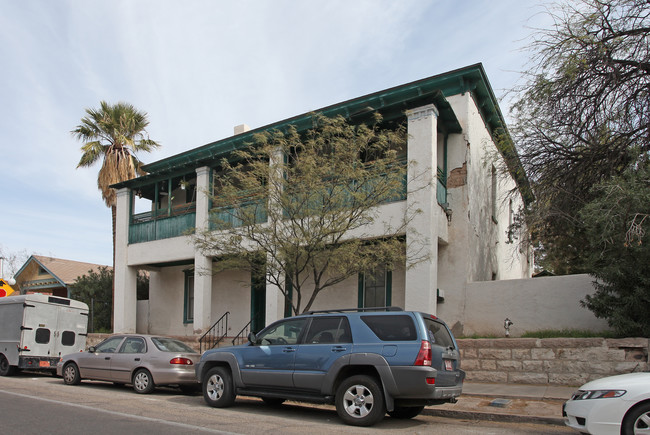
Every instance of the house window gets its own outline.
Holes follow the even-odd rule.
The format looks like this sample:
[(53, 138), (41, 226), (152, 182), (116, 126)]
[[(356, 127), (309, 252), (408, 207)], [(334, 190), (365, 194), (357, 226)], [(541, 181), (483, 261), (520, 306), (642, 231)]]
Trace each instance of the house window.
[(392, 297), (392, 272), (385, 269), (381, 269), (375, 271), (359, 274), (359, 285), (358, 304), (359, 308), (379, 307), (390, 306)]
[(189, 269), (188, 271), (184, 271), (185, 275), (184, 296), (184, 310), (183, 319), (184, 323), (193, 323), (194, 311), (194, 271)]

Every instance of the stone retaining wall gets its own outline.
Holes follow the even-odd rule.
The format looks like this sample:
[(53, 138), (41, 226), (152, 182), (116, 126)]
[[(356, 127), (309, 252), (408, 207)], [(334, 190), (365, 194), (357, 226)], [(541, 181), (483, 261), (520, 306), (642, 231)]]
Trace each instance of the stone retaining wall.
[[(459, 339), (458, 343), (461, 353), (461, 367), (467, 372), (467, 381), (494, 383), (539, 384), (578, 386), (588, 381), (611, 375), (634, 372), (650, 371), (648, 360), (648, 353), (650, 342), (649, 338), (637, 338), (615, 339), (593, 338), (580, 339), (566, 338), (538, 339), (530, 338), (505, 338), (503, 339)], [(97, 344), (111, 334), (89, 334), (86, 347)], [(198, 351), (198, 342), (193, 337), (175, 337), (183, 340)]]
[(502, 339), (459, 339), (458, 343), (461, 351), (461, 366), (467, 372), (467, 381), (497, 383), (540, 384), (578, 386), (588, 381), (612, 375), (634, 372), (649, 371), (648, 354), (650, 340), (646, 338), (611, 339), (597, 338), (575, 339), (569, 338), (536, 339), (518, 338)]

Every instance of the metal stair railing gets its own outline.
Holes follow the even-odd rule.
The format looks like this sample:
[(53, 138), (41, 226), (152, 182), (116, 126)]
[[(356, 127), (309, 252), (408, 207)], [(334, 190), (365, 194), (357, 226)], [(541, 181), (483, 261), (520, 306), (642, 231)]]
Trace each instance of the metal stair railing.
[(199, 338), (200, 349), (200, 353), (203, 353), (204, 350), (208, 350), (213, 348), (217, 346), (225, 337), (227, 333), (228, 329), (228, 323), (229, 311), (227, 311), (219, 318), (205, 334)]
[(247, 338), (250, 332), (250, 328), (252, 321), (253, 320), (251, 320), (240, 331), (232, 340), (232, 344), (235, 345), (243, 344)]

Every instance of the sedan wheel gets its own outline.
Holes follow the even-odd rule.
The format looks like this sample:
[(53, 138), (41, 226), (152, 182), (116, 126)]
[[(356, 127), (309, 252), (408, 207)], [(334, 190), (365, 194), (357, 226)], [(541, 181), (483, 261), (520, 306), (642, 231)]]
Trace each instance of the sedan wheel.
[(63, 371), (63, 380), (65, 384), (70, 385), (75, 385), (79, 384), (81, 380), (79, 371), (78, 366), (72, 362), (65, 365)]
[(142, 394), (146, 394), (150, 393), (154, 390), (155, 386), (153, 379), (149, 371), (145, 369), (139, 369), (135, 374), (133, 378), (133, 387), (136, 392)]

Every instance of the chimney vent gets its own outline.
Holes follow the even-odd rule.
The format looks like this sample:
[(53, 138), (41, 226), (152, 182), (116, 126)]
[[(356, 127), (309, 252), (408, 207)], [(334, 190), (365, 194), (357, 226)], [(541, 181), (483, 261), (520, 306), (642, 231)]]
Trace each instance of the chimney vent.
[(248, 131), (250, 131), (250, 127), (246, 124), (242, 124), (234, 127), (234, 135), (238, 135), (244, 133)]

